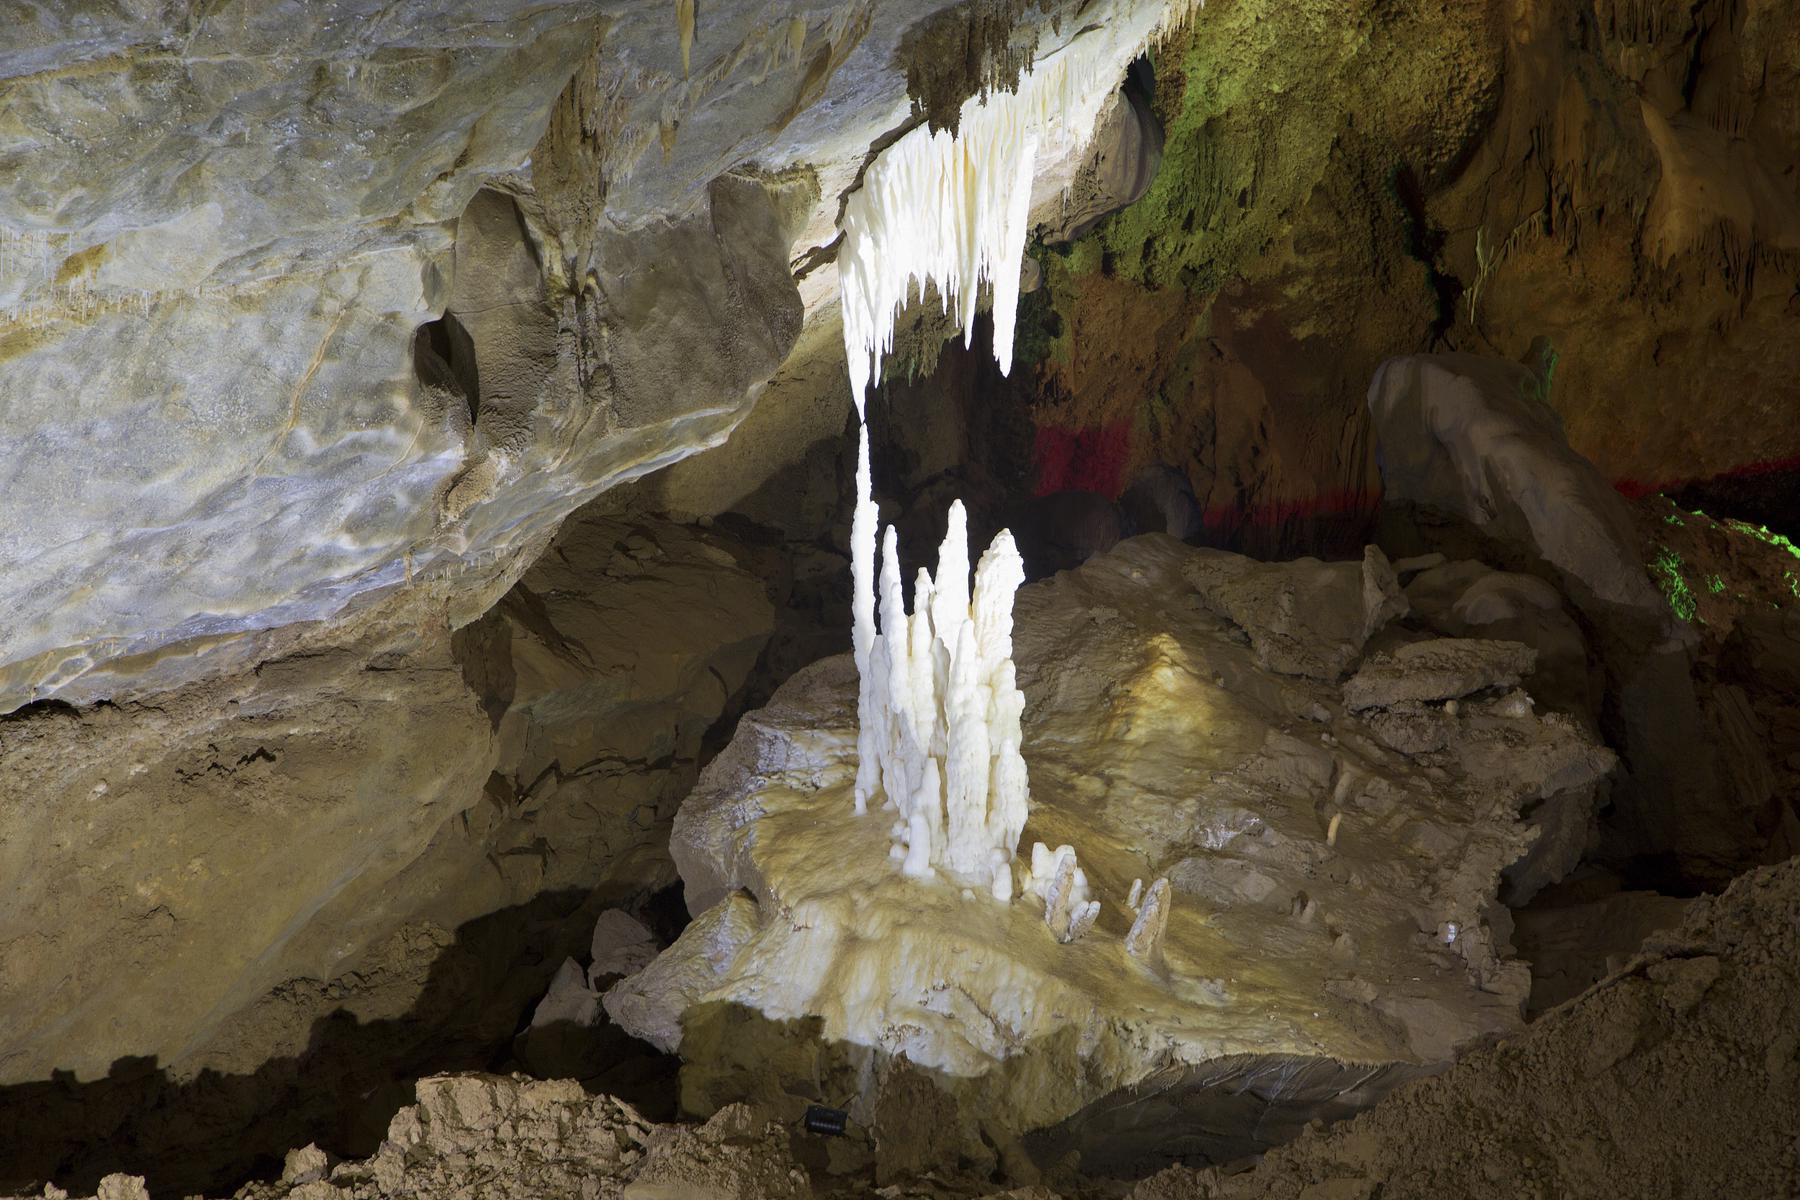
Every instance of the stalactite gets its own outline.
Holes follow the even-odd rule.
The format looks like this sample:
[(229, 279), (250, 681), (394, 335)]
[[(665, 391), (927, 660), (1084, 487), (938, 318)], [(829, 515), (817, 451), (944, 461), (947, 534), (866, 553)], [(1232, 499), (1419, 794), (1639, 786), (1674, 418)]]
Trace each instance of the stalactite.
[[(1023, 700), (1011, 659), (1012, 599), (1025, 574), (1011, 535), (1002, 530), (978, 564), (971, 594), (965, 512), (954, 503), (935, 576), (920, 570), (910, 615), (904, 609), (895, 530), (885, 531), (880, 582), (875, 576), (878, 530), (865, 421), (859, 432), (856, 505), (852, 522), (853, 652), (859, 676), (856, 812), (880, 797), (895, 813), (892, 854), (909, 876), (945, 873), (964, 885), (983, 885), (1003, 903), (1013, 896), (1012, 863), (1028, 812), (1029, 778), (1020, 749)], [(980, 283), (993, 286), (994, 352), (1003, 373), (1010, 370), (1021, 264), (1040, 144), (1066, 151), (1085, 142), (1111, 92), (1119, 48), (1103, 37), (1077, 38), (1023, 73), (1015, 93), (990, 92), (964, 102), (955, 134), (920, 125), (880, 152), (845, 205), (838, 261), (842, 317), (852, 397), (862, 419), (866, 392), (893, 346), (895, 317), (913, 290), (935, 285), (947, 312), (953, 303), (967, 344), (971, 341)], [(1062, 847), (1032, 875), (1046, 900), (1046, 918), (1062, 941), (1072, 941), (1090, 929), (1099, 914), (1070, 848)], [(1159, 9), (1156, 30), (1187, 16), (1191, 0), (1178, 0)]]

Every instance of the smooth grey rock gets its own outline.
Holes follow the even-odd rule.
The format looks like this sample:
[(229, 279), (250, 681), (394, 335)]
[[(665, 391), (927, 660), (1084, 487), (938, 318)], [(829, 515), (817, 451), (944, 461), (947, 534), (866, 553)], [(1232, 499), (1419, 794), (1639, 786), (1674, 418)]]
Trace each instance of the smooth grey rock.
[(587, 975), (590, 986), (597, 986), (601, 979), (635, 974), (654, 960), (659, 950), (651, 931), (640, 922), (621, 910), (609, 908), (597, 918), (591, 942), (591, 960)]

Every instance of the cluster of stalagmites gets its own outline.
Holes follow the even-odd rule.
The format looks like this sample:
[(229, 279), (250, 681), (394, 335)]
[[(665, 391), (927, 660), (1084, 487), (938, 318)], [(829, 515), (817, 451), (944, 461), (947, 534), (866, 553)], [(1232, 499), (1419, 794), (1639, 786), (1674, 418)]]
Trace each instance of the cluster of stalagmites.
[[(859, 458), (859, 500), (853, 524), (854, 650), (859, 674), (857, 812), (881, 797), (895, 814), (891, 855), (907, 876), (923, 879), (941, 874), (954, 884), (986, 890), (1000, 904), (1012, 901), (1015, 890), (1013, 863), (1029, 809), (1029, 780), (1020, 748), (1024, 701), (1012, 659), (1012, 601), (1024, 578), (1023, 565), (1010, 533), (1001, 530), (976, 567), (971, 591), (966, 514), (960, 502), (952, 505), (936, 574), (919, 569), (909, 614), (902, 591), (897, 534), (891, 525), (883, 534), (879, 590), (872, 584), (875, 523), (865, 428)], [(1023, 890), (1045, 903), (1045, 922), (1061, 943), (1073, 942), (1093, 928), (1100, 912), (1072, 846), (1036, 843), (1023, 879)]]

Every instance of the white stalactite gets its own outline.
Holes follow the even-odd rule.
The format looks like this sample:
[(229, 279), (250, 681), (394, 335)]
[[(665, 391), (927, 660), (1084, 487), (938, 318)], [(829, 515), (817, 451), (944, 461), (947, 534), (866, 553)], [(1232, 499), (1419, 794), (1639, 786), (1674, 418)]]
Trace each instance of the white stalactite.
[(1032, 69), (1022, 72), (1015, 92), (996, 90), (967, 99), (961, 108), (957, 135), (921, 124), (897, 140), (866, 167), (860, 187), (848, 197), (840, 225), (844, 239), (838, 257), (842, 319), (851, 389), (860, 412), (867, 385), (879, 378), (882, 356), (893, 349), (895, 316), (914, 292), (934, 282), (947, 313), (953, 303), (967, 346), (972, 339), (980, 282), (993, 287), (994, 353), (1003, 374), (1010, 372), (1021, 268), (1039, 154), (1077, 161), (1127, 65), (1143, 44), (1199, 7), (1195, 0), (1155, 0), (1119, 6), (1105, 28), (1087, 31), (1039, 57)]
[[(879, 798), (895, 810), (893, 857), (914, 877), (943, 871), (965, 886), (984, 884), (1003, 903), (1013, 895), (1012, 865), (1029, 807), (1029, 778), (1020, 749), (1023, 700), (1011, 660), (1012, 602), (1024, 572), (1010, 533), (1001, 532), (979, 562), (971, 594), (965, 512), (954, 503), (935, 575), (919, 571), (911, 615), (904, 610), (896, 534), (886, 530), (880, 579), (875, 574), (878, 529), (865, 420), (861, 429), (852, 533), (853, 651), (859, 674), (858, 766), (854, 794), (858, 814)], [(880, 152), (846, 202), (837, 264), (848, 371), (859, 419), (884, 354), (892, 349), (896, 315), (913, 291), (934, 283), (947, 310), (954, 301), (967, 345), (972, 338), (980, 283), (993, 286), (994, 352), (1003, 373), (1010, 371), (1021, 264), (1040, 148), (1072, 161), (1089, 137), (1126, 64), (1154, 34), (1189, 13), (1195, 0), (1126, 0), (1116, 18), (1045, 54), (1010, 93), (996, 90), (963, 103), (957, 135), (917, 127)], [(1092, 927), (1098, 912), (1070, 848), (1062, 847), (1046, 868), (1053, 871), (1067, 858), (1048, 919), (1065, 942)], [(1036, 884), (1042, 896), (1055, 882), (1047, 875)]]

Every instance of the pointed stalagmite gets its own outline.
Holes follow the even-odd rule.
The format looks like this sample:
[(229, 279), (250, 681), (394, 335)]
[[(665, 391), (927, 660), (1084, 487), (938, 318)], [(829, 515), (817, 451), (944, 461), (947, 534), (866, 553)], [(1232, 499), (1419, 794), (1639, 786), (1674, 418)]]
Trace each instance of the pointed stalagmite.
[(1165, 878), (1158, 878), (1152, 883), (1139, 904), (1137, 900), (1140, 881), (1134, 883), (1131, 905), (1136, 908), (1136, 916), (1124, 942), (1128, 953), (1144, 961), (1154, 961), (1160, 956), (1162, 941), (1168, 924), (1172, 895), (1169, 881)]

